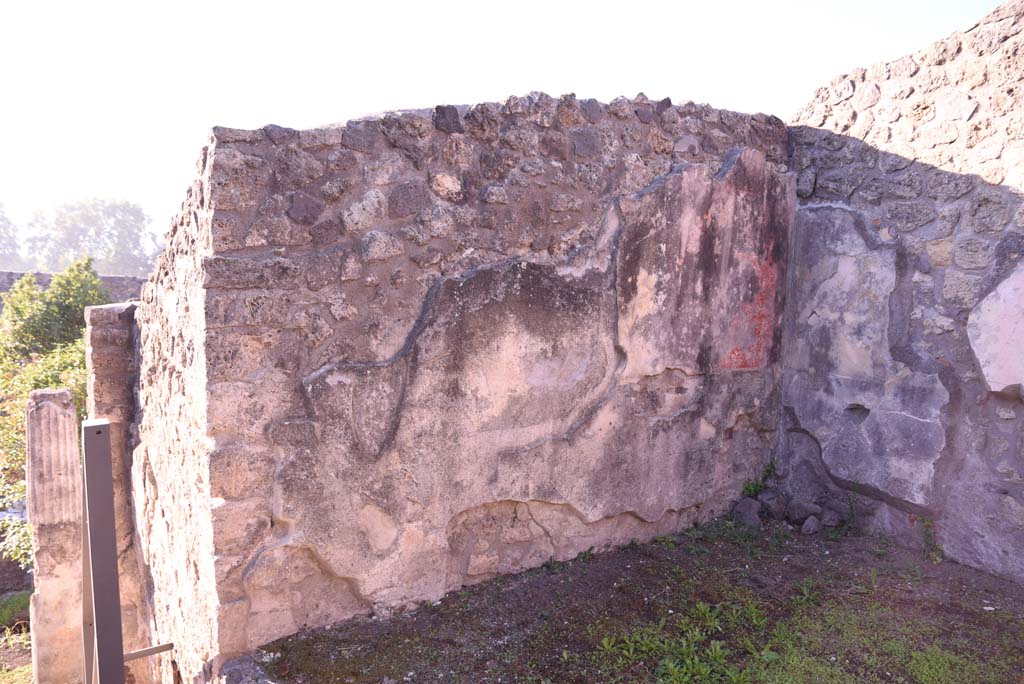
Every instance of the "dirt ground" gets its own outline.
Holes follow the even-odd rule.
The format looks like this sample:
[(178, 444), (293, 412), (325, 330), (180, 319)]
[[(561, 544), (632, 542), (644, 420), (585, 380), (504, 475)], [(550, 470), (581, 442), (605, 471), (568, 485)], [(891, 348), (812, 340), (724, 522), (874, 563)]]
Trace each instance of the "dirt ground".
[(28, 609), (13, 611), (9, 609), (6, 599), (14, 594), (30, 590), (32, 586), (30, 575), (14, 562), (0, 558), (0, 613), (4, 613), (6, 622), (0, 623), (0, 676), (9, 671), (25, 666), (31, 662), (31, 653), (28, 635)]
[(357, 619), (329, 628), (313, 630), (273, 643), (257, 654), (274, 679), (297, 684), (432, 682), (592, 684), (605, 682), (823, 684), (1024, 684), (1024, 587), (917, 551), (898, 548), (887, 540), (831, 531), (808, 538), (782, 524), (753, 537), (724, 520), (682, 534), (601, 554), (582, 554), (576, 559), (501, 578), (448, 595), (442, 601), (388, 619)]
[(0, 644), (0, 674), (6, 673), (23, 667), (31, 664), (31, 648), (27, 631), (22, 638), (15, 640), (5, 638), (4, 643)]
[(29, 573), (24, 570), (15, 562), (0, 557), (0, 595), (6, 594), (10, 592), (26, 590), (31, 589), (31, 579)]

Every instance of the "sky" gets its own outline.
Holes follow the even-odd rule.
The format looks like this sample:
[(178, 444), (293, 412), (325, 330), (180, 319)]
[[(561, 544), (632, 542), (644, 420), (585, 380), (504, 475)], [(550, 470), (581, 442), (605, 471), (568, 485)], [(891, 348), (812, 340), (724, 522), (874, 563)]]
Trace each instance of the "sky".
[(276, 1), (50, 2), (5, 2), (0, 9), (0, 201), (13, 221), (24, 226), (35, 211), (91, 197), (135, 202), (146, 211), (156, 232), (163, 233), (192, 180), (197, 156), (212, 125), (254, 129), (270, 122), (294, 128), (316, 127), (382, 111), (505, 100), (509, 95), (539, 91), (609, 100), (621, 95), (701, 102), (744, 112), (764, 111), (788, 121), (820, 86), (855, 68), (894, 59), (969, 26), (999, 4), (992, 0), (791, 0), (632, 2), (505, 1), (333, 2)]

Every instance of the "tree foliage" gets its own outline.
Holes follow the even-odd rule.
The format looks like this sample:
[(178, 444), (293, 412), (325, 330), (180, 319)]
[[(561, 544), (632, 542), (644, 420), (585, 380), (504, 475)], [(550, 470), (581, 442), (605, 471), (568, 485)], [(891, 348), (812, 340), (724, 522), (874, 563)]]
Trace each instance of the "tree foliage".
[[(87, 385), (84, 332), (84, 307), (109, 302), (109, 296), (87, 258), (74, 263), (62, 273), (54, 275), (48, 288), (43, 291), (31, 274), (22, 277), (11, 290), (1, 296), (5, 307), (0, 315), (0, 507), (8, 507), (25, 496), (25, 416), (28, 397), (32, 390), (50, 388), (66, 388), (70, 390), (80, 418), (84, 417)], [(0, 526), (0, 554), (27, 566), (31, 559), (30, 535), (26, 522), (16, 518), (6, 518)]]
[(8, 292), (2, 294), (3, 310), (0, 314), (0, 356), (15, 363), (24, 362), (34, 356), (44, 354), (64, 344), (71, 343), (81, 337), (84, 326), (84, 307), (92, 305), (109, 303), (110, 296), (93, 268), (91, 260), (87, 258), (75, 262), (63, 272), (54, 275), (47, 290), (41, 291), (34, 275), (27, 274), (19, 279)]
[(29, 225), (32, 235), (28, 240), (31, 253), (36, 255), (39, 270), (54, 272), (83, 257), (91, 257), (100, 273), (143, 277), (149, 273), (156, 251), (156, 243), (147, 228), (148, 220), (141, 208), (131, 203), (94, 199), (65, 204), (56, 208), (51, 214), (37, 214)]
[(18, 229), (6, 214), (2, 204), (0, 204), (0, 270), (17, 271), (25, 270), (29, 263), (20, 255)]

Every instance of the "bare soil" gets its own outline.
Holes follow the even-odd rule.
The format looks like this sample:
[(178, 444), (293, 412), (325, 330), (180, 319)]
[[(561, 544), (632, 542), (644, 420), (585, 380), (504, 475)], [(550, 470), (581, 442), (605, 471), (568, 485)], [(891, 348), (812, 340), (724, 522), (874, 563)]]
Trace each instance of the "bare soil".
[(28, 638), (28, 632), (23, 632), (24, 636), (18, 640), (6, 639), (0, 644), (0, 673), (7, 672), (31, 664), (31, 648)]
[[(29, 616), (27, 610), (13, 613), (8, 619), (6, 624), (0, 624), (0, 674), (31, 663), (31, 650), (29, 644)], [(0, 600), (14, 593), (27, 591), (32, 588), (31, 576), (16, 563), (0, 557)]]
[(1018, 584), (913, 550), (898, 548), (887, 540), (834, 532), (807, 537), (782, 524), (753, 537), (722, 520), (683, 534), (531, 570), (452, 593), (439, 602), (388, 618), (359, 618), (325, 629), (311, 630), (271, 644), (256, 655), (274, 678), (297, 684), (432, 682), (487, 683), (704, 682), (793, 684), (805, 683), (1024, 684), (1024, 589)]
[(0, 557), (0, 595), (6, 594), (11, 592), (27, 590), (32, 588), (31, 576), (15, 562)]

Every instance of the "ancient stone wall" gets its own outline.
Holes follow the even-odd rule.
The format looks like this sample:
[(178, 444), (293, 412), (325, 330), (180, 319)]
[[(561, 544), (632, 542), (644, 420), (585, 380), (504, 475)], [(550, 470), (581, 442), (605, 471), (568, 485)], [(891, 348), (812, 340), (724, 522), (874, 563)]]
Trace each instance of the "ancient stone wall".
[(774, 118), (638, 98), (610, 103), (538, 95), (495, 104), (399, 113), (311, 131), (216, 129), (135, 315), (137, 329), (114, 355), (108, 388), (132, 433), (131, 495), (144, 627), (151, 643), (175, 642), (174, 652), (153, 660), (158, 681), (210, 682), (229, 657), (305, 627), (412, 605), (462, 585), (583, 551), (672, 531), (725, 511), (774, 454), (793, 520), (819, 508), (978, 567), (1024, 579), (1024, 357), (1014, 352), (1024, 319), (1024, 165), (1023, 2), (1016, 0), (968, 30), (914, 55), (841, 77), (819, 92), (791, 128)]
[(137, 329), (137, 433), (131, 467), (133, 509), (142, 567), (151, 593), (150, 632), (153, 643), (175, 643), (173, 652), (152, 657), (157, 682), (202, 682), (219, 650), (217, 625), (219, 606), (214, 561), (212, 510), (223, 495), (210, 487), (210, 453), (214, 445), (206, 430), (207, 395), (205, 327), (206, 292), (203, 288), (202, 260), (211, 254), (210, 161), (205, 152), (198, 163), (197, 176), (166, 239), (166, 246), (142, 292), (135, 318)]
[(968, 564), (1024, 579), (1024, 414), (1020, 388), (1024, 378), (1024, 360), (1017, 341), (1024, 330), (1024, 207), (1024, 2), (1006, 4), (977, 25), (915, 54), (839, 77), (817, 93), (790, 131), (800, 204), (796, 217), (786, 344), (786, 431), (780, 454), (783, 484), (794, 497), (858, 515), (858, 521)]
[(783, 286), (795, 189), (785, 170), (787, 131), (779, 120), (640, 98), (610, 103), (533, 96), (495, 105), (401, 113), (327, 129), (298, 131), (272, 126), (256, 131), (217, 129), (200, 162), (200, 173), (139, 306), (139, 440), (133, 465), (138, 533), (154, 588), (154, 641), (175, 641), (174, 661), (158, 666), (169, 683), (173, 666), (187, 682), (210, 677), (224, 659), (296, 630), (438, 597), (457, 586), (587, 550), (672, 531), (726, 511), (745, 481), (758, 478), (773, 452), (778, 422)]
[[(87, 414), (90, 419), (104, 419), (110, 421), (112, 479), (114, 495), (115, 530), (120, 588), (123, 644), (127, 652), (150, 646), (149, 623), (149, 594), (135, 533), (131, 476), (131, 447), (136, 411), (136, 350), (135, 303), (116, 303), (108, 305), (88, 307), (85, 312), (86, 328), (85, 335), (88, 378)], [(128, 663), (129, 672), (139, 684), (152, 681), (148, 658)]]

